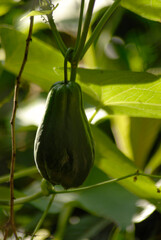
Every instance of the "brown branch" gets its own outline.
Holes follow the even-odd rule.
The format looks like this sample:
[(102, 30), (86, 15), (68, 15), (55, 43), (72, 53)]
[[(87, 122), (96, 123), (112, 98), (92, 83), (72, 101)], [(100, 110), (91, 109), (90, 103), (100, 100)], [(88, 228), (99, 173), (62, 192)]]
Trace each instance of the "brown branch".
[(13, 106), (11, 119), (10, 124), (11, 124), (11, 128), (12, 148), (11, 164), (10, 169), (10, 215), (9, 220), (5, 229), (4, 240), (6, 240), (8, 235), (9, 228), (11, 228), (13, 232), (16, 239), (18, 239), (17, 235), (16, 230), (14, 219), (14, 174), (16, 155), (16, 148), (15, 129), (15, 120), (18, 104), (18, 97), (20, 85), (20, 81), (25, 65), (27, 61), (29, 49), (30, 42), (32, 39), (31, 40), (32, 32), (33, 28), (34, 18), (32, 15), (30, 18), (30, 23), (28, 35), (26, 42), (26, 44), (24, 56), (22, 64), (18, 75), (16, 79), (15, 87), (14, 91)]

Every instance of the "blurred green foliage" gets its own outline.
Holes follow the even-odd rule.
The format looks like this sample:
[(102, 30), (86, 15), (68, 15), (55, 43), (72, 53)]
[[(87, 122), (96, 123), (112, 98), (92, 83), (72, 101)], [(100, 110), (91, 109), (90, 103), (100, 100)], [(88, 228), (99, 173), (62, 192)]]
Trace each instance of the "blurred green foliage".
[[(95, 165), (83, 186), (88, 186), (111, 178), (116, 178), (133, 173), (138, 169), (146, 173), (161, 175), (161, 82), (160, 78), (161, 68), (161, 40), (160, 22), (157, 23), (161, 5), (157, 0), (149, 1), (148, 5), (142, 0), (134, 2), (123, 0), (122, 5), (114, 13), (104, 27), (99, 37), (94, 43), (82, 60), (78, 70), (77, 79), (82, 87), (84, 99), (84, 105), (87, 111), (93, 112), (95, 108), (100, 108), (103, 112), (99, 111), (92, 121), (92, 127), (96, 148), (96, 154)], [(161, 196), (157, 189), (160, 185), (159, 180), (138, 176), (137, 182), (133, 178), (78, 193), (57, 194), (41, 230), (38, 234), (43, 239), (72, 240), (94, 240), (101, 239), (120, 240), (125, 239), (156, 240), (161, 238), (161, 209), (160, 204)], [(49, 26), (39, 17), (35, 17), (34, 31), (27, 64), (22, 75), (16, 124), (16, 144), (17, 148), (16, 163), (16, 172), (29, 169), (35, 166), (33, 154), (33, 145), (37, 126), (43, 114), (45, 98), (49, 89), (53, 83), (63, 79), (63, 59), (57, 47)], [(4, 175), (9, 174), (11, 151), (10, 120), (12, 111), (12, 107), (14, 83), (22, 61), (29, 22), (28, 19), (19, 20), (30, 11), (32, 1), (26, 1), (0, 0), (0, 167), (0, 224), (2, 232), (10, 210), (1, 202), (9, 200), (9, 181), (1, 181)], [(46, 208), (49, 197), (44, 197), (16, 206), (15, 211), (15, 217), (18, 235), (25, 239), (29, 239), (39, 219)], [(67, 46), (74, 46), (76, 35), (79, 12), (79, 1), (70, 1), (70, 16), (69, 9), (63, 11), (63, 0), (53, 14), (55, 21), (63, 39)], [(40, 190), (41, 177), (37, 170), (33, 171), (23, 175), (15, 180), (16, 198), (32, 195)], [(98, 8), (94, 13), (88, 38), (108, 6), (109, 1), (104, 5)]]

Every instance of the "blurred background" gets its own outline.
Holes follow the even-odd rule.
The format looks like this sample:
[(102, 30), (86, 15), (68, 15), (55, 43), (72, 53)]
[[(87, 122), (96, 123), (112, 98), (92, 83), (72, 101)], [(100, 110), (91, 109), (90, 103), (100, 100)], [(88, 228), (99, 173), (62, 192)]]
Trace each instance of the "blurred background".
[[(89, 208), (78, 199), (82, 197), (85, 202), (92, 197), (92, 191), (90, 197), (86, 196), (67, 194), (69, 195), (58, 196), (52, 206), (48, 216), (44, 222), (41, 231), (35, 239), (80, 240), (105, 240), (109, 239), (116, 240), (132, 239), (145, 240), (157, 240), (161, 239), (161, 214), (157, 211), (155, 206), (136, 197), (127, 196), (131, 202), (133, 210), (128, 206), (131, 212), (130, 216), (124, 225), (122, 218), (126, 218), (126, 206), (122, 207), (124, 199), (120, 199), (120, 212), (115, 213), (115, 206), (108, 202), (111, 213), (108, 214), (109, 208), (106, 214), (92, 212)], [(146, 19), (132, 12), (119, 6), (104, 27), (99, 37), (95, 42), (82, 60), (80, 66), (88, 68), (97, 68), (111, 70), (126, 70), (139, 72), (146, 71), (153, 73), (160, 73), (161, 57), (161, 23)], [(124, 116), (108, 117), (106, 113), (101, 111), (92, 122), (105, 132), (121, 151), (128, 157), (141, 169), (150, 174), (161, 174), (161, 121), (156, 119), (137, 118)], [(38, 85), (31, 83), (22, 77), (19, 95), (19, 101), (16, 122), (16, 137), (17, 149), (16, 166), (15, 171), (19, 171), (28, 168), (35, 167), (33, 152), (33, 147), (36, 130), (43, 114), (47, 92)], [(0, 37), (0, 176), (9, 174), (11, 154), (11, 145), (10, 122), (11, 117), (14, 86), (16, 75), (5, 68), (6, 53)], [(64, 41), (68, 47), (74, 46), (76, 40), (76, 36), (80, 4), (79, 0), (53, 1), (53, 5), (59, 3), (59, 5), (53, 13), (53, 17)], [(29, 18), (23, 18), (31, 9), (32, 1), (26, 0), (0, 0), (0, 27), (8, 25), (14, 29), (25, 34), (28, 32)], [(15, 216), (19, 234), (23, 239), (28, 240), (35, 226), (47, 204), (46, 199), (40, 199), (15, 208), (16, 212)], [(33, 173), (20, 179), (15, 180), (16, 197), (33, 193), (39, 189), (41, 178), (37, 170), (33, 168)], [(57, 47), (49, 26), (44, 17), (36, 16), (34, 27), (33, 36), (53, 48)], [(91, 27), (89, 30), (89, 36), (95, 27), (107, 8), (111, 5), (112, 1), (104, 0), (96, 2)], [(2, 229), (8, 217), (8, 208), (0, 205), (0, 225)], [(4, 183), (0, 185), (0, 199), (8, 198), (9, 194), (9, 183)], [(90, 183), (91, 179), (100, 175), (100, 179), (106, 179), (105, 175), (97, 169), (91, 174), (87, 180), (86, 184)], [(84, 104), (86, 109), (87, 116), (89, 119), (94, 108), (89, 108), (89, 105), (85, 100)], [(122, 191), (117, 185), (115, 193), (113, 193), (114, 186), (109, 189), (109, 195), (115, 194), (112, 196), (118, 199), (116, 192)], [(10, 39), (10, 44), (12, 45), (13, 39)]]

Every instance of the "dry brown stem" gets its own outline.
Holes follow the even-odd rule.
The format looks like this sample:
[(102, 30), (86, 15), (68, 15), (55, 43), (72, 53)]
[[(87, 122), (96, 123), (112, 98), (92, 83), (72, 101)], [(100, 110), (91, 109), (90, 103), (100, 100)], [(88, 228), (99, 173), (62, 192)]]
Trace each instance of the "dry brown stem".
[(16, 231), (15, 223), (14, 218), (14, 174), (16, 155), (16, 148), (15, 129), (15, 120), (18, 104), (18, 97), (20, 85), (20, 81), (25, 65), (27, 61), (29, 49), (29, 46), (32, 39), (31, 40), (32, 32), (33, 28), (34, 18), (32, 15), (30, 18), (30, 23), (28, 35), (26, 42), (26, 44), (24, 56), (20, 70), (18, 75), (16, 79), (14, 92), (13, 103), (12, 114), (10, 122), (11, 126), (11, 130), (12, 148), (11, 162), (10, 171), (10, 216), (8, 222), (5, 227), (4, 240), (6, 240), (8, 235), (9, 229), (11, 229), (14, 234), (15, 238), (18, 239)]

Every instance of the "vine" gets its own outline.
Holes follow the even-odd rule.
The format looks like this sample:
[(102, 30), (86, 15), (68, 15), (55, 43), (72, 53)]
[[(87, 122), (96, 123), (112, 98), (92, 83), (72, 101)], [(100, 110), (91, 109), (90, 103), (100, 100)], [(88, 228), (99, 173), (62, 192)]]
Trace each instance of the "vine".
[(16, 79), (14, 94), (13, 102), (13, 106), (11, 120), (10, 122), (11, 126), (11, 130), (12, 150), (11, 162), (10, 171), (10, 213), (9, 220), (5, 227), (4, 240), (8, 239), (7, 238), (9, 229), (11, 228), (13, 232), (16, 239), (18, 239), (18, 237), (16, 231), (15, 223), (14, 218), (14, 173), (16, 157), (16, 148), (15, 129), (15, 119), (18, 106), (18, 96), (20, 85), (20, 81), (25, 65), (27, 61), (29, 49), (29, 46), (32, 39), (31, 40), (32, 32), (33, 28), (34, 18), (32, 15), (30, 18), (30, 23), (28, 35), (26, 42), (26, 44), (24, 56), (20, 70), (18, 75)]
[(36, 235), (36, 233), (40, 228), (45, 219), (52, 204), (55, 196), (54, 193), (51, 197), (46, 209), (42, 215), (39, 221), (36, 226), (31, 238), (31, 240), (33, 240)]
[[(14, 200), (14, 204), (17, 205), (26, 203), (41, 198), (39, 197), (47, 196), (52, 194), (57, 195), (55, 194), (60, 194), (75, 193), (84, 191), (88, 190), (105, 185), (122, 181), (123, 180), (130, 178), (133, 178), (134, 183), (135, 182), (137, 181), (139, 176), (148, 177), (154, 179), (161, 179), (161, 177), (160, 175), (148, 174), (141, 172), (138, 170), (133, 173), (117, 178), (111, 179), (98, 183), (88, 186), (76, 188), (70, 189), (69, 190), (55, 191), (51, 184), (51, 188), (48, 188), (48, 194), (44, 193), (42, 190), (32, 195), (20, 198)], [(0, 201), (1, 204), (5, 205), (9, 205), (9, 202), (7, 201)], [(160, 189), (157, 187), (156, 186), (156, 190), (159, 194), (160, 193)], [(25, 176), (24, 174), (23, 178)], [(50, 184), (49, 182), (48, 184)]]

